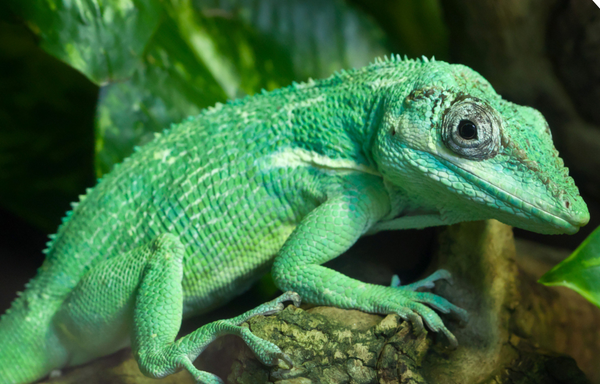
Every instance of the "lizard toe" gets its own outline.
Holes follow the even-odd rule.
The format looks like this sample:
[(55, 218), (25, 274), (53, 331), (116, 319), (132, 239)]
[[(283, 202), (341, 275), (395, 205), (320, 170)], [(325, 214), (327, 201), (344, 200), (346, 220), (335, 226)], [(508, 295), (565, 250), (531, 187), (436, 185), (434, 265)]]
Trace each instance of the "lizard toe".
[(278, 362), (277, 364), (280, 368), (285, 369), (289, 369), (293, 368), (294, 364), (291, 358), (286, 354), (282, 352), (278, 354), (277, 355)]

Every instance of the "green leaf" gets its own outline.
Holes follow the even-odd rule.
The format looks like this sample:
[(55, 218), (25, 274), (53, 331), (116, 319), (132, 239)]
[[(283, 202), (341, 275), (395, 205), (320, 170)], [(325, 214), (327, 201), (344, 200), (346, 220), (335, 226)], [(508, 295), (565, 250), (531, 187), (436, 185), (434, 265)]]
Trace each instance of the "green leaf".
[(538, 282), (548, 286), (564, 286), (572, 289), (579, 293), (596, 306), (600, 307), (600, 226), (594, 230), (570, 256), (541, 277)]
[(9, 6), (14, 13), (25, 20), (30, 29), (40, 37), (40, 46), (49, 53), (80, 71), (97, 84), (101, 85), (111, 81), (118, 81), (130, 77), (140, 63), (141, 55), (160, 22), (163, 10), (159, 0), (11, 0)]
[(344, 68), (361, 67), (371, 62), (375, 58), (389, 53), (384, 33), (371, 19), (357, 9), (340, 0), (289, 0), (285, 1), (275, 0), (199, 0), (194, 3), (206, 17), (237, 19), (256, 30), (264, 41), (263, 46), (276, 43), (283, 53), (291, 57), (294, 80), (304, 80), (309, 77), (320, 78), (329, 76), (335, 71)]
[(11, 0), (9, 6), (40, 38), (40, 44), (43, 49), (82, 72), (95, 83), (103, 86), (96, 115), (96, 173), (101, 176), (132, 152), (135, 145), (142, 145), (153, 137), (153, 132), (159, 131), (217, 102), (283, 86), (312, 77), (324, 77), (341, 68), (360, 67), (387, 52), (382, 42), (384, 33), (364, 15), (340, 0), (323, 1), (319, 0), (229, 0), (218, 1), (200, 0)]
[(153, 133), (168, 128), (171, 123), (181, 121), (187, 116), (197, 114), (201, 109), (226, 99), (226, 95), (206, 67), (197, 61), (188, 45), (181, 37), (173, 20), (168, 19), (161, 26), (149, 46), (142, 65), (128, 81), (106, 85), (102, 88), (98, 105), (96, 119), (96, 172), (99, 176), (109, 171), (113, 166), (131, 153), (134, 146), (144, 144), (153, 138)]

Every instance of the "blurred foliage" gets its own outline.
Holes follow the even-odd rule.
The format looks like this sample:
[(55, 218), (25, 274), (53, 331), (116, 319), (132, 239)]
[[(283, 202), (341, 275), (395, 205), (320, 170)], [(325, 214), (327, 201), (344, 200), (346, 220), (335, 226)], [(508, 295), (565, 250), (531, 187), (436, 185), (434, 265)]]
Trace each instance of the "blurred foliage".
[(293, 80), (304, 80), (307, 76), (321, 77), (343, 67), (365, 65), (374, 57), (387, 53), (383, 43), (383, 34), (374, 23), (342, 1), (266, 1), (246, 0), (228, 1), (188, 0), (152, 1), (126, 0), (69, 2), (56, 0), (13, 2), (13, 9), (39, 37), (43, 49), (79, 70), (97, 84), (102, 86), (96, 120), (96, 171), (99, 176), (132, 152), (134, 146), (143, 144), (153, 137), (152, 133), (162, 129), (217, 102), (287, 85)]
[(85, 187), (93, 185), (93, 119), (97, 88), (79, 73), (38, 48), (33, 35), (21, 24), (0, 22), (0, 205), (45, 231), (54, 231), (70, 204)]
[(84, 74), (92, 81), (100, 85), (113, 81), (124, 80), (131, 76), (138, 64), (139, 59), (149, 40), (159, 25), (162, 9), (159, 0), (107, 0), (97, 1), (29, 0), (12, 2), (12, 8), (16, 14), (22, 17), (27, 25), (40, 39), (40, 47), (47, 52), (70, 65)]
[[(47, 230), (51, 230), (66, 207), (62, 200), (55, 204), (47, 190), (52, 188), (73, 200), (91, 183), (87, 168), (90, 134), (88, 121), (83, 123), (75, 117), (89, 118), (90, 109), (95, 108), (95, 173), (99, 177), (132, 152), (134, 146), (144, 144), (157, 132), (217, 102), (287, 85), (292, 82), (328, 76), (337, 69), (363, 66), (395, 47), (395, 52), (444, 56), (447, 44), (437, 0), (404, 0), (394, 5), (395, 15), (377, 15), (364, 8), (360, 1), (322, 0), (100, 0), (10, 0), (4, 4), (20, 23), (28, 26), (35, 36), (41, 49), (79, 71), (100, 88), (97, 106), (90, 95), (95, 95), (94, 87), (71, 69), (37, 50), (25, 67), (32, 66), (43, 79), (30, 81), (36, 77), (24, 73), (12, 76), (10, 82), (31, 88), (22, 95), (51, 94), (49, 103), (61, 104), (45, 115), (54, 117), (51, 126), (61, 120), (60, 129), (49, 129), (48, 120), (31, 110), (37, 106), (14, 105), (14, 100), (4, 100), (5, 122), (0, 133), (0, 160), (7, 165), (0, 176), (4, 186), (0, 191), (0, 204)], [(3, 35), (1, 50), (8, 52), (21, 44), (17, 41), (23, 37), (31, 43), (31, 35), (13, 36)], [(392, 42), (378, 25), (388, 23), (391, 16), (403, 21), (400, 29), (393, 29)], [(67, 109), (74, 116), (71, 121), (52, 116), (57, 111)], [(68, 89), (75, 96), (76, 100), (61, 98), (62, 89)], [(45, 144), (37, 152), (32, 146), (30, 136)], [(54, 152), (57, 162), (44, 160)], [(16, 90), (8, 89), (3, 95), (15, 94)]]
[(408, 55), (410, 57), (419, 57), (423, 55), (429, 57), (434, 56), (438, 59), (450, 61), (449, 48), (449, 32), (443, 18), (442, 9), (440, 0), (402, 0), (398, 1), (380, 0), (352, 0), (352, 2), (374, 18), (385, 32), (393, 51)]
[[(163, 129), (220, 101), (255, 93), (264, 88), (270, 90), (289, 84), (293, 80), (305, 80), (308, 76), (321, 77), (345, 66), (360, 66), (368, 63), (369, 59), (386, 52), (382, 42), (382, 35), (375, 25), (363, 20), (359, 14), (340, 2), (330, 1), (326, 7), (316, 1), (230, 1), (226, 2), (175, 0), (164, 3), (165, 12), (163, 22), (149, 44), (141, 60), (142, 64), (127, 82), (111, 84), (103, 87), (98, 109), (97, 130), (97, 174), (104, 173), (130, 153), (135, 145), (142, 145), (153, 137), (152, 133)], [(308, 15), (319, 13), (319, 17), (312, 18)]]
[(564, 286), (572, 289), (600, 308), (600, 226), (591, 233), (569, 257), (557, 265), (539, 279), (539, 282), (548, 286)]

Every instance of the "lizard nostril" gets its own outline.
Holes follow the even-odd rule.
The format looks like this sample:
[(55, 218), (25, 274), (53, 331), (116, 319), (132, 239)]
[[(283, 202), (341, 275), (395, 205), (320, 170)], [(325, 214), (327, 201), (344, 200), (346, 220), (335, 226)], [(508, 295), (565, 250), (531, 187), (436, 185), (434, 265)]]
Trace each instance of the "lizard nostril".
[(568, 201), (565, 202), (565, 206), (568, 210), (570, 207), (570, 202)]

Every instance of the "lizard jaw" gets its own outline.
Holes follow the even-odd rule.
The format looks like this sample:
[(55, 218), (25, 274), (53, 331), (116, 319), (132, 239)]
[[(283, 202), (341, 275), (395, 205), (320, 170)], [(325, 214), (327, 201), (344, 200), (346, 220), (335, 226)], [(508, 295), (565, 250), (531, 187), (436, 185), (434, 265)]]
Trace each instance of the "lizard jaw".
[(522, 214), (517, 216), (527, 220), (527, 216), (532, 216), (542, 221), (543, 225), (550, 227), (548, 233), (559, 233), (574, 234), (589, 221), (589, 214), (579, 212), (573, 216), (565, 212), (560, 216), (556, 215), (517, 196), (463, 168), (445, 159), (442, 159), (446, 166), (478, 187), (482, 190), (491, 194), (514, 209)]

